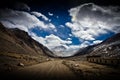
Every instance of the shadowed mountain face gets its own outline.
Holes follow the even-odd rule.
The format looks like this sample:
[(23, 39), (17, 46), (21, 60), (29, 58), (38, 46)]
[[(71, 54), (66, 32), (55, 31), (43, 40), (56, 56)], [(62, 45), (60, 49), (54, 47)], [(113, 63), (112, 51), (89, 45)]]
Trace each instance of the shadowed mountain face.
[(120, 41), (120, 33), (119, 33), (117, 34), (116, 34), (109, 38), (103, 41), (101, 44), (108, 44), (113, 42)]
[(53, 55), (52, 52), (41, 44), (32, 39), (28, 34), (28, 33), (25, 32), (15, 28), (16, 29), (9, 29), (5, 28), (1, 23), (0, 25), (0, 52), (7, 53), (5, 52), (12, 53), (26, 54), (35, 55), (46, 55), (44, 54), (51, 56)]
[(120, 57), (120, 33), (116, 34), (111, 37), (96, 45), (89, 46), (79, 50), (76, 54), (76, 56), (80, 55), (84, 55), (85, 53), (85, 55), (94, 56), (109, 57)]

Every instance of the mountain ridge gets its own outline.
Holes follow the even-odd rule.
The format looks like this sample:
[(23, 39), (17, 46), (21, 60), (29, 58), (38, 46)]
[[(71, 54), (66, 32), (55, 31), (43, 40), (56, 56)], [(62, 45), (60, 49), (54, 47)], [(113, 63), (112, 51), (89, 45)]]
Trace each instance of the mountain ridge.
[[(0, 33), (1, 37), (0, 36), (1, 44), (0, 51), (5, 52), (3, 51), (7, 52), (6, 51), (10, 52), (14, 52), (15, 51), (17, 53), (21, 53), (23, 50), (23, 53), (28, 53), (33, 54), (31, 53), (44, 55), (44, 53), (49, 56), (52, 56), (53, 54), (49, 49), (36, 41), (29, 36), (27, 32), (20, 30), (16, 28), (12, 29), (8, 28), (5, 28), (0, 22), (0, 31), (1, 29)], [(11, 48), (15, 46), (16, 46), (16, 48), (20, 48), (18, 49), (18, 52), (15, 48)], [(10, 48), (9, 49), (5, 49), (7, 48), (2, 46), (6, 46)], [(21, 51), (19, 51), (19, 49), (21, 49)], [(11, 45), (12, 47), (9, 46)]]
[(79, 50), (74, 56), (94, 56), (109, 57), (119, 57), (120, 55), (119, 51), (120, 53), (120, 33), (118, 33), (108, 38), (102, 42), (98, 44), (92, 45)]

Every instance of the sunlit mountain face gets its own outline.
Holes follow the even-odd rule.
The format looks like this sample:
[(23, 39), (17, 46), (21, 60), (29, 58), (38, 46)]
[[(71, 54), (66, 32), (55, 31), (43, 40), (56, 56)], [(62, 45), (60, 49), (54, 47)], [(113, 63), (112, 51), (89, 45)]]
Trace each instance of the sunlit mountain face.
[(117, 1), (103, 0), (97, 1), (99, 0), (93, 0), (95, 1), (89, 0), (40, 0), (27, 0), (15, 1), (11, 0), (11, 1), (4, 0), (4, 2), (1, 2), (0, 15), (0, 22), (2, 22), (2, 24), (8, 28), (18, 28), (25, 31), (35, 40), (47, 47), (57, 55), (60, 56), (70, 56), (74, 54), (75, 52), (81, 48), (99, 43), (111, 36), (115, 34), (120, 32), (120, 7), (118, 2)]

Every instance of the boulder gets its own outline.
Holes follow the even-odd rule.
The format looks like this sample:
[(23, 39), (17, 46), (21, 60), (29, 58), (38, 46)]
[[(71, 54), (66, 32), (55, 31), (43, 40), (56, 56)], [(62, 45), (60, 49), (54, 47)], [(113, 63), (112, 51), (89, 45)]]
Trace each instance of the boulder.
[(18, 66), (24, 67), (24, 64), (22, 63), (18, 63)]

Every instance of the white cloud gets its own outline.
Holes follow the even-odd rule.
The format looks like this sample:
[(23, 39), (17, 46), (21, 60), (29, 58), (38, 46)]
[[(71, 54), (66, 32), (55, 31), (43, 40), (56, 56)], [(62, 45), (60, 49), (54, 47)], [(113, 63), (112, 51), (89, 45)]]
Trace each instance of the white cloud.
[(75, 51), (79, 49), (79, 46), (75, 45), (77, 46), (73, 45), (70, 44), (72, 44), (71, 40), (63, 40), (57, 36), (56, 36), (53, 34), (50, 35), (45, 37), (45, 38), (37, 36), (35, 33), (31, 32), (29, 34), (32, 38), (41, 43), (50, 49), (50, 50), (54, 51), (56, 55), (61, 56), (69, 56), (74, 54), (74, 52), (77, 52)]
[(72, 34), (69, 34), (70, 37), (72, 37)]
[(80, 45), (69, 45), (69, 47), (65, 50), (64, 51), (62, 55), (63, 56), (71, 56), (75, 54), (80, 48)]
[(26, 32), (27, 31), (32, 28), (37, 27), (39, 27), (41, 29), (48, 29), (49, 30), (50, 29), (55, 30), (55, 26), (51, 23), (46, 24), (42, 21), (41, 21), (35, 16), (30, 14), (30, 13), (23, 11), (18, 11), (10, 9), (0, 9), (0, 20), (6, 27), (13, 28), (18, 28), (24, 30), (24, 28)]
[(53, 47), (60, 46), (69, 44), (73, 43), (69, 40), (63, 40), (57, 36), (56, 36), (53, 34), (51, 34), (45, 37), (45, 38), (37, 36), (36, 34), (31, 32), (32, 33), (29, 33), (33, 38), (34, 39), (46, 46), (50, 49), (55, 48)]
[(97, 40), (93, 41), (93, 44), (97, 44), (102, 42), (102, 40)]
[(1, 21), (5, 27), (12, 28), (17, 28), (24, 31), (28, 32), (28, 28), (26, 26), (17, 24), (13, 24), (8, 21)]
[(44, 15), (42, 13), (33, 11), (34, 12), (30, 12), (37, 17), (41, 17), (45, 20), (48, 21), (49, 19)]
[(75, 37), (78, 37), (81, 41), (81, 39), (84, 40), (95, 40), (93, 36), (92, 35), (87, 32), (89, 31), (85, 31), (79, 24), (80, 23), (76, 24), (78, 23), (72, 23), (68, 22), (67, 21), (66, 26), (68, 26), (70, 29), (71, 27), (72, 33)]
[(48, 14), (49, 16), (53, 16), (53, 13), (48, 12)]
[(73, 40), (71, 38), (67, 38), (67, 40)]
[(110, 31), (116, 33), (120, 32), (120, 12), (117, 11), (118, 7), (114, 6), (113, 8), (112, 6), (108, 7), (102, 6), (103, 7), (94, 4), (92, 3), (87, 3), (85, 4), (84, 4), (74, 8), (71, 8), (69, 11), (71, 17), (72, 17), (71, 21), (73, 22), (67, 22), (66, 25), (67, 26), (70, 28), (71, 28), (72, 34), (76, 37), (77, 37), (81, 40), (85, 41), (86, 40), (90, 40), (94, 41), (96, 37), (102, 34), (105, 34), (109, 32), (107, 31)]
[(85, 41), (80, 44), (80, 48), (86, 47), (90, 45), (91, 43), (89, 41)]
[(66, 41), (59, 38), (59, 37), (52, 34), (48, 36), (46, 36), (46, 41), (48, 46), (52, 48), (55, 46), (60, 46), (68, 44), (69, 44), (73, 43), (70, 41)]
[(34, 33), (29, 33), (32, 37), (32, 38), (41, 43), (47, 47), (51, 50), (58, 56), (65, 56), (63, 57), (67, 56), (71, 56), (75, 54), (74, 53), (78, 51), (80, 48), (88, 46), (90, 43), (88, 41), (84, 41), (81, 45), (72, 45), (72, 44), (71, 40), (63, 40), (57, 36), (56, 36), (52, 34), (48, 36), (44, 37), (46, 38), (40, 37), (39, 37)]

